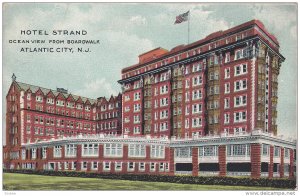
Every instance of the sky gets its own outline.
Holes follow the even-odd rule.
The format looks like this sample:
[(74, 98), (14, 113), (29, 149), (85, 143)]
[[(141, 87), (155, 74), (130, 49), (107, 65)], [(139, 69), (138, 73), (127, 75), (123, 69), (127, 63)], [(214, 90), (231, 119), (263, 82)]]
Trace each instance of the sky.
[[(253, 19), (260, 19), (268, 30), (276, 36), (280, 44), (280, 52), (286, 59), (281, 68), (279, 77), (278, 122), (278, 135), (295, 138), (297, 134), (297, 49), (297, 5), (292, 3), (183, 3), (74, 3), (3, 3), (3, 72), (2, 91), (3, 101), (2, 122), (5, 122), (5, 112), (6, 108), (5, 97), (11, 82), (11, 77), (14, 72), (18, 81), (52, 89), (59, 87), (66, 88), (71, 93), (91, 98), (114, 95), (121, 91), (120, 85), (116, 82), (121, 78), (121, 69), (134, 64), (138, 62), (138, 55), (155, 48), (162, 47), (169, 50), (178, 45), (187, 44), (187, 22), (174, 26), (175, 16), (190, 10), (190, 43), (199, 40), (216, 31), (227, 29)], [(20, 47), (38, 47), (38, 44), (12, 44), (8, 41), (20, 39), (88, 39), (99, 40), (101, 44), (91, 45), (89, 53), (28, 53), (20, 52)], [(30, 30), (32, 29), (45, 30), (49, 32), (53, 30), (87, 30), (86, 36), (21, 35), (21, 30)], [(70, 47), (67, 45), (51, 45), (55, 47)], [(2, 124), (3, 130), (5, 130), (5, 123)]]

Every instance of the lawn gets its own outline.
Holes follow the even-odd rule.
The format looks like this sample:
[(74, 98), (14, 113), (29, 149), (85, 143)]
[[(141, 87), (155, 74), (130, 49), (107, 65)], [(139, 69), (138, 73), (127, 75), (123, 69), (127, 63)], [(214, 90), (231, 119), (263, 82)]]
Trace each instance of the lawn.
[(48, 176), (34, 175), (19, 174), (11, 173), (3, 173), (3, 190), (277, 190), (269, 187), (257, 187), (235, 186), (204, 185), (180, 184), (171, 183), (155, 182), (130, 181), (124, 180), (116, 180), (93, 178), (67, 177)]

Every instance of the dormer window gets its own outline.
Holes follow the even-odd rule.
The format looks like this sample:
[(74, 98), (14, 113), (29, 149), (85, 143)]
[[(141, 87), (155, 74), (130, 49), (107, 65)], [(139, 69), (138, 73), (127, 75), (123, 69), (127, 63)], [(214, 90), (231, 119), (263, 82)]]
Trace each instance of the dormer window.
[(83, 107), (81, 104), (77, 104), (76, 107), (76, 108), (81, 110)]
[(91, 107), (90, 106), (86, 106), (85, 109), (86, 111), (90, 111), (91, 109)]
[(65, 102), (64, 104), (64, 101), (60, 100), (57, 100), (56, 103), (57, 106), (64, 106)]
[(66, 106), (70, 108), (74, 108), (74, 103), (72, 102), (67, 102), (67, 105)]
[(38, 102), (42, 102), (43, 101), (43, 97), (39, 95), (37, 96), (36, 97), (36, 101)]
[(47, 103), (50, 104), (54, 104), (54, 99), (52, 98), (47, 98)]
[(28, 93), (27, 96), (27, 100), (31, 100), (31, 93)]

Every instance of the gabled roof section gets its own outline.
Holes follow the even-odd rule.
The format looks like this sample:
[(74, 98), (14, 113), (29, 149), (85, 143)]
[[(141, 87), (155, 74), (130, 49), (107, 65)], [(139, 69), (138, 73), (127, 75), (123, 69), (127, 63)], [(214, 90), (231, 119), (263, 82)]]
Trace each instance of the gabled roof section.
[(76, 100), (77, 103), (83, 103), (82, 99), (79, 95), (78, 98)]
[(27, 93), (32, 93), (32, 90), (30, 88), (25, 91)]
[(92, 104), (89, 100), (90, 99), (85, 99), (85, 104), (93, 105)]
[(59, 92), (57, 96), (56, 97), (56, 98), (65, 99), (66, 99), (66, 98), (63, 93), (61, 93)]
[(109, 103), (111, 103), (115, 101), (115, 99), (113, 95), (112, 94), (109, 100)]
[(47, 94), (45, 93), (39, 88), (36, 92), (33, 93), (38, 94), (42, 94), (44, 96)]
[(51, 89), (46, 95), (48, 97), (54, 97), (55, 98), (56, 97), (52, 91)]
[(69, 96), (67, 98), (68, 101), (75, 101), (75, 100), (72, 94), (69, 94)]
[(65, 99), (71, 97), (78, 102), (79, 99), (81, 99), (83, 103), (86, 103), (88, 101), (91, 105), (97, 102), (97, 100), (89, 98), (79, 96), (69, 93), (61, 93), (55, 90), (45, 88), (33, 85), (15, 81), (13, 84), (15, 83), (19, 90), (23, 90), (26, 91), (30, 89), (32, 93), (36, 93), (39, 89), (44, 95), (46, 95), (51, 92), (52, 92), (55, 97), (61, 96), (61, 98)]

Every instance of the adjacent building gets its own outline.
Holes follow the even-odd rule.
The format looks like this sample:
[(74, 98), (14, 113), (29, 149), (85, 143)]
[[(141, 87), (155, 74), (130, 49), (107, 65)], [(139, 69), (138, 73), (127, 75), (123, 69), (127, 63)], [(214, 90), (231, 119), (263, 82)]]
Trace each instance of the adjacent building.
[(162, 174), (173, 175), (179, 174), (202, 175), (268, 177), (294, 177), (296, 141), (277, 136), (277, 121), (278, 77), (281, 65), (285, 59), (279, 52), (279, 44), (276, 38), (268, 32), (260, 21), (253, 20), (227, 30), (213, 33), (203, 39), (190, 44), (177, 46), (169, 51), (160, 47), (140, 55), (138, 63), (122, 70), (122, 79), (118, 81), (122, 86), (122, 94), (108, 99), (100, 97), (96, 100), (68, 94), (65, 89), (50, 90), (18, 82), (14, 78), (7, 96), (6, 133), (6, 145), (4, 149), (4, 165), (9, 168), (16, 168), (58, 170), (69, 170), (93, 172)]

